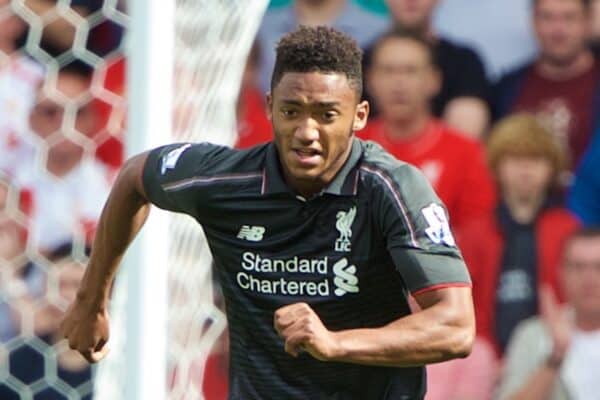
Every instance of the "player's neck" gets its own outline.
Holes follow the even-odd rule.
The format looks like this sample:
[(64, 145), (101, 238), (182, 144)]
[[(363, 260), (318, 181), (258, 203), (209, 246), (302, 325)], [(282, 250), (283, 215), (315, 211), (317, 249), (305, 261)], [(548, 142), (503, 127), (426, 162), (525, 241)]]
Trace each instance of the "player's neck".
[(346, 5), (347, 0), (330, 0), (326, 1), (318, 0), (297, 0), (294, 5), (299, 24), (312, 26), (321, 25), (327, 25), (333, 23), (335, 20), (341, 13)]
[(528, 224), (532, 223), (543, 206), (546, 200), (546, 195), (543, 193), (536, 195), (523, 196), (516, 193), (510, 193), (505, 190), (503, 194), (503, 200), (512, 218), (517, 222), (521, 224)]
[(548, 79), (555, 80), (564, 80), (576, 77), (586, 72), (592, 67), (594, 60), (592, 53), (588, 50), (585, 50), (580, 53), (571, 60), (563, 62), (557, 62), (551, 59), (542, 56), (536, 65), (537, 70), (539, 74)]
[(383, 123), (384, 131), (389, 138), (398, 140), (414, 138), (422, 133), (430, 122), (432, 118), (428, 112), (423, 112), (421, 113), (417, 113), (409, 118), (384, 118)]

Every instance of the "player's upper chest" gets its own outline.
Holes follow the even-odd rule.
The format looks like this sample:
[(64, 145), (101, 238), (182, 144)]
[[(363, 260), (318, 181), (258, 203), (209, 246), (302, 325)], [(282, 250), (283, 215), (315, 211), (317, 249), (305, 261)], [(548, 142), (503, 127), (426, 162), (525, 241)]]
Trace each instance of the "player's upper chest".
[(208, 223), (203, 224), (214, 248), (228, 248), (231, 252), (248, 251), (260, 251), (275, 255), (279, 254), (310, 255), (319, 254), (333, 256), (337, 255), (366, 254), (370, 246), (373, 223), (367, 200), (357, 196), (337, 196), (326, 194), (307, 200), (299, 196), (273, 196), (269, 198), (237, 200), (222, 199), (212, 211)]

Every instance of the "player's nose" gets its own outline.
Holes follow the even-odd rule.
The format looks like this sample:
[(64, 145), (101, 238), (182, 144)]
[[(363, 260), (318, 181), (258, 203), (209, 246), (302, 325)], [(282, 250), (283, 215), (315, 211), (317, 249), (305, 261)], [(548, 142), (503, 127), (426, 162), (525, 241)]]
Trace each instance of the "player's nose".
[(295, 138), (304, 142), (311, 142), (319, 140), (319, 126), (317, 121), (311, 118), (305, 118), (296, 128), (294, 134)]

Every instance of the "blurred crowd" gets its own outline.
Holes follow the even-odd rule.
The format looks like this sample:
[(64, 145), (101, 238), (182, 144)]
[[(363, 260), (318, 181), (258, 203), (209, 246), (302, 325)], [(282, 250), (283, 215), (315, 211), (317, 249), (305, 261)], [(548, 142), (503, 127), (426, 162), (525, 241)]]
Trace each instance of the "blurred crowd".
[[(396, 157), (419, 167), (447, 206), (453, 230), (472, 277), (478, 337), (470, 358), (428, 366), (429, 399), (464, 400), (509, 399), (600, 399), (594, 383), (600, 369), (600, 58), (600, 0), (273, 0), (263, 20), (245, 68), (237, 110), (239, 149), (272, 140), (272, 132), (264, 102), (274, 61), (274, 47), (281, 36), (299, 25), (331, 25), (353, 36), (364, 51), (364, 92), (373, 109), (367, 127), (356, 133), (359, 138), (378, 142)], [(73, 1), (67, 14), (56, 13), (55, 0), (26, 0), (27, 13), (7, 0), (0, 0), (0, 299), (0, 363), (8, 366), (11, 378), (0, 386), (0, 399), (18, 399), (18, 391), (27, 389), (51, 399), (73, 390), (89, 399), (91, 370), (78, 355), (65, 350), (58, 340), (57, 325), (81, 278), (97, 219), (123, 156), (125, 79), (121, 44), (124, 28), (102, 8), (103, 0)], [(221, 338), (198, 379), (208, 400), (227, 398), (227, 337)], [(87, 29), (85, 58), (72, 51), (81, 23)]]

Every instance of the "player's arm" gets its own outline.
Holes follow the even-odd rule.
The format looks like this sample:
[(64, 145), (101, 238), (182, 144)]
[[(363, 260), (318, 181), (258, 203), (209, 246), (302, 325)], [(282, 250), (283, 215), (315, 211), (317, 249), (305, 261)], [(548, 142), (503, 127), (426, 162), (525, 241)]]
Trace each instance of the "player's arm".
[(469, 356), (475, 337), (475, 321), (470, 287), (449, 287), (425, 292), (414, 296), (422, 310), (377, 329), (362, 329), (340, 332), (336, 334), (339, 345), (335, 359), (341, 361), (364, 364), (402, 366), (421, 365)]
[(142, 183), (142, 173), (148, 153), (143, 153), (128, 160), (122, 168), (112, 188), (101, 215), (93, 245), (89, 262), (75, 301), (67, 312), (61, 327), (62, 332), (69, 342), (70, 347), (77, 350), (90, 362), (98, 362), (106, 353), (105, 345), (109, 335), (108, 316), (107, 311), (110, 288), (121, 260), (127, 248), (142, 227), (149, 213), (150, 204), (145, 195)]
[(302, 303), (290, 305), (278, 310), (275, 315), (275, 327), (285, 340), (285, 348), (288, 353), (294, 356), (303, 350), (321, 360), (373, 365), (402, 367), (423, 365), (466, 356), (470, 353), (475, 337), (475, 322), (470, 287), (449, 287), (425, 292), (414, 296), (422, 310), (394, 321), (380, 328), (356, 329), (333, 332), (326, 329), (314, 311), (307, 305)]

